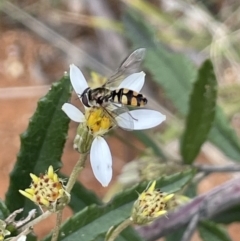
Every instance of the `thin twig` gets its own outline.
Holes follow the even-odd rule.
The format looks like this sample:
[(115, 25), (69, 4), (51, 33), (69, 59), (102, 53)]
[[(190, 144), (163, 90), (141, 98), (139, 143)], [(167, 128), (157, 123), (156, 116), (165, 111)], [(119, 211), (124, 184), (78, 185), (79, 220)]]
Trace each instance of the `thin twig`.
[(28, 216), (25, 218), (16, 222), (16, 228), (19, 228), (20, 227), (31, 220), (33, 218), (36, 216), (36, 209), (33, 209), (28, 212)]
[(52, 241), (57, 241), (59, 234), (61, 224), (62, 220), (62, 216), (63, 210), (60, 210), (57, 214), (56, 225), (54, 230), (53, 233), (51, 240)]
[(34, 97), (38, 98), (47, 93), (51, 86), (49, 85), (44, 85), (42, 86), (30, 86), (18, 87), (14, 87), (0, 88), (0, 99), (13, 99), (30, 98)]
[(124, 221), (118, 226), (116, 227), (118, 228), (114, 229), (110, 235), (111, 236), (107, 236), (105, 240), (106, 241), (113, 241), (118, 237), (120, 233), (130, 225), (134, 222), (133, 221), (131, 218), (129, 218)]
[(239, 172), (240, 170), (240, 165), (236, 164), (222, 165), (223, 166), (205, 165), (195, 164), (194, 167), (200, 172), (210, 173), (215, 172)]
[(88, 153), (83, 153), (85, 154), (81, 154), (80, 158), (76, 164), (69, 178), (68, 182), (66, 186), (66, 192), (70, 193), (78, 177), (80, 172), (81, 172), (84, 167), (85, 163)]
[(21, 209), (16, 210), (8, 216), (5, 220), (6, 223), (9, 223), (14, 222), (16, 217), (19, 213), (23, 212), (23, 208), (19, 208)]
[(193, 234), (195, 230), (199, 220), (199, 213), (196, 213), (192, 218), (187, 228), (184, 233), (182, 238), (181, 241), (187, 241), (191, 240)]
[(49, 217), (52, 213), (49, 211), (47, 211), (40, 216), (28, 223), (21, 228), (21, 230), (25, 231), (24, 230), (32, 227), (43, 220)]
[(18, 235), (10, 240), (11, 241), (16, 241), (22, 236), (27, 236), (27, 233), (28, 235), (31, 231), (32, 233), (32, 227), (29, 227), (23, 231)]

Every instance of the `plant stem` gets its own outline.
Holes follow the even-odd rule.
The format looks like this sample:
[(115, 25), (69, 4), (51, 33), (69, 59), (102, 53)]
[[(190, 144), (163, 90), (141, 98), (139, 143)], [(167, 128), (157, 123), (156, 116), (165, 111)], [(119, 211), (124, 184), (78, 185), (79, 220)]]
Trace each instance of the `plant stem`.
[(59, 235), (60, 227), (62, 219), (62, 214), (63, 210), (60, 210), (57, 214), (57, 216), (56, 225), (54, 230), (53, 233), (51, 240), (52, 241), (57, 241)]
[(73, 170), (69, 178), (68, 182), (66, 186), (66, 192), (70, 193), (76, 181), (79, 174), (82, 170), (84, 167), (85, 163), (88, 153), (82, 153), (80, 157)]
[[(72, 172), (69, 178), (68, 182), (66, 186), (66, 192), (69, 193), (70, 193), (80, 173), (83, 169), (85, 165), (85, 163), (88, 153), (84, 153), (83, 155), (82, 153), (78, 161), (74, 167)], [(62, 219), (62, 214), (63, 210), (61, 210), (57, 213), (57, 217), (56, 226), (53, 232), (53, 234), (51, 240), (52, 241), (57, 241), (59, 235), (60, 227)]]
[(133, 220), (130, 218), (129, 218), (124, 221), (115, 229), (114, 230), (110, 235), (110, 236), (106, 238), (106, 241), (114, 241), (123, 230), (133, 223)]
[(214, 172), (239, 172), (240, 170), (240, 165), (238, 164), (232, 164), (217, 166), (209, 165), (205, 165), (195, 164), (194, 167), (196, 167), (199, 172), (211, 173)]

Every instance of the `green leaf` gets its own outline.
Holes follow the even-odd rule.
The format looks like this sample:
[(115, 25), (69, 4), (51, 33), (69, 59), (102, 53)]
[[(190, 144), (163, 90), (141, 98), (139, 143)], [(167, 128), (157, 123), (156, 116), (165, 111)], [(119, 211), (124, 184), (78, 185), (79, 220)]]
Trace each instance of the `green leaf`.
[(193, 91), (190, 98), (190, 109), (187, 117), (185, 131), (182, 138), (181, 147), (181, 153), (183, 160), (185, 164), (192, 164), (199, 152), (202, 145), (206, 140), (215, 116), (215, 111), (217, 92), (217, 85), (216, 78), (214, 74), (214, 70), (211, 61), (207, 60), (203, 64), (199, 71), (198, 78), (194, 85)]
[[(123, 221), (130, 216), (131, 211), (133, 203), (137, 198), (139, 193), (145, 190), (148, 185), (149, 184), (145, 182), (123, 192), (119, 194), (114, 198), (112, 202), (104, 206), (91, 205), (80, 212), (73, 216), (62, 226), (61, 231), (65, 235), (61, 236), (61, 240), (67, 241), (79, 239), (80, 236), (82, 241), (86, 241), (95, 240), (95, 238), (106, 233), (112, 225), (117, 225)], [(162, 191), (171, 193), (179, 190), (190, 181), (193, 176), (193, 171), (187, 171), (181, 173), (175, 174), (171, 176), (160, 178), (157, 182), (157, 187), (160, 187)], [(44, 241), (49, 241), (51, 237), (47, 237)]]
[(186, 230), (187, 225), (184, 225), (186, 226), (180, 228), (169, 234), (165, 237), (165, 241), (174, 241), (181, 240), (185, 230)]
[(2, 220), (6, 219), (9, 215), (10, 213), (5, 203), (1, 200), (0, 201), (0, 219)]
[(231, 239), (228, 234), (226, 230), (222, 227), (213, 222), (207, 221), (201, 221), (200, 225), (199, 226), (199, 233), (203, 241), (231, 241)]
[(209, 134), (209, 140), (220, 148), (226, 155), (235, 160), (239, 162), (240, 160), (240, 146), (239, 139), (235, 132), (229, 124), (229, 123), (221, 108), (218, 107), (216, 110), (216, 115), (214, 123), (211, 130)]
[(231, 208), (216, 215), (213, 219), (215, 222), (225, 224), (229, 224), (233, 222), (240, 222), (240, 205), (236, 205), (238, 206), (231, 207)]
[[(80, 182), (76, 182), (73, 187), (72, 191), (71, 192), (71, 199), (69, 204), (68, 205), (72, 210), (75, 213), (92, 204), (96, 204), (101, 205), (102, 203), (100, 199), (91, 191), (85, 188)], [(61, 178), (67, 179), (65, 178), (67, 177), (62, 174), (60, 174)]]
[[(164, 90), (166, 95), (172, 102), (181, 115), (186, 116), (188, 112), (189, 108), (188, 104), (190, 95), (193, 85), (192, 85), (197, 75), (197, 68), (182, 54), (177, 54), (170, 51), (156, 39), (157, 32), (149, 22), (145, 20), (143, 16), (136, 11), (128, 9), (124, 16), (123, 21), (127, 35), (132, 42), (134, 48), (143, 47), (147, 48), (147, 54), (144, 63), (146, 69), (152, 74), (153, 78)], [(209, 140), (221, 149), (226, 155), (235, 160), (240, 161), (240, 144), (236, 135), (218, 106), (216, 110), (216, 117), (209, 135)]]
[(62, 105), (70, 99), (70, 84), (69, 77), (65, 76), (60, 81), (53, 84), (47, 95), (39, 100), (36, 111), (30, 120), (27, 130), (21, 135), (21, 144), (16, 163), (13, 170), (10, 175), (10, 184), (6, 196), (6, 203), (10, 211), (13, 211), (20, 208), (24, 208), (25, 215), (31, 208), (36, 208), (36, 205), (29, 201), (19, 193), (19, 189), (23, 190), (29, 187), (31, 180), (29, 174), (32, 173), (36, 174), (45, 173), (45, 172), (51, 164), (56, 169), (61, 167), (61, 157), (66, 139), (68, 127), (69, 119), (61, 109)]
[(134, 133), (137, 138), (145, 145), (148, 147), (152, 148), (153, 152), (154, 150), (155, 155), (160, 157), (161, 159), (166, 160), (166, 157), (163, 152), (154, 141), (152, 138), (145, 133), (141, 131), (135, 131)]

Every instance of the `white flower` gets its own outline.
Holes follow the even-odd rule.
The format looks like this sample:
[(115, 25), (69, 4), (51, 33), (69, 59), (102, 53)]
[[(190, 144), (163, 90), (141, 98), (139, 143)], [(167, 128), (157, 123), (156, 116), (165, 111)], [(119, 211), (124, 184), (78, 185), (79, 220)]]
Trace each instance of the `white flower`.
[[(112, 128), (115, 124), (103, 113), (102, 108), (92, 109), (86, 110), (85, 116), (78, 108), (66, 102), (62, 107), (62, 109), (72, 121), (86, 124), (94, 137), (91, 147), (90, 154), (90, 160), (93, 172), (97, 180), (104, 186), (108, 186), (108, 185), (112, 178), (112, 156), (108, 145), (102, 136)], [(140, 130), (152, 128), (162, 123), (166, 118), (166, 116), (155, 110), (141, 109), (137, 109), (118, 115), (115, 120), (119, 127), (130, 130)], [(70, 67), (70, 80), (75, 91), (79, 96), (88, 86), (87, 82), (79, 68), (72, 64)], [(145, 72), (141, 72), (139, 73), (135, 73), (129, 76), (122, 82), (118, 88), (127, 88), (139, 93), (144, 83)], [(128, 119), (131, 118), (131, 126)]]

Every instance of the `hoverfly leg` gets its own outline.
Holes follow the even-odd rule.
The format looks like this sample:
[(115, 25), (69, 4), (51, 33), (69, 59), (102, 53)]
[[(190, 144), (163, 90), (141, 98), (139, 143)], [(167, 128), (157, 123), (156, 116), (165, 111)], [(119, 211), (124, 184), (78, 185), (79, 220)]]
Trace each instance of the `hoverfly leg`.
[(138, 121), (138, 119), (134, 118), (129, 111), (128, 113), (131, 117), (133, 120)]

